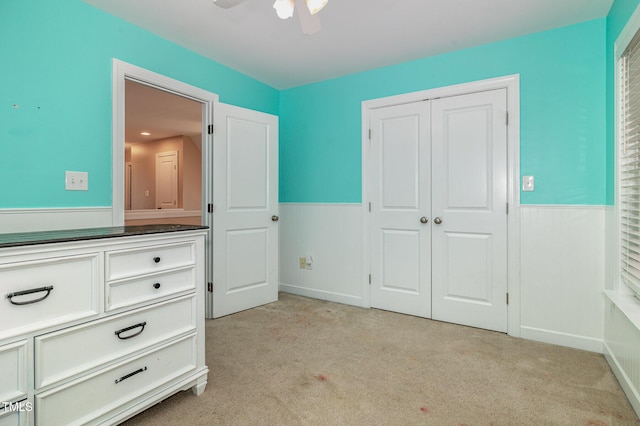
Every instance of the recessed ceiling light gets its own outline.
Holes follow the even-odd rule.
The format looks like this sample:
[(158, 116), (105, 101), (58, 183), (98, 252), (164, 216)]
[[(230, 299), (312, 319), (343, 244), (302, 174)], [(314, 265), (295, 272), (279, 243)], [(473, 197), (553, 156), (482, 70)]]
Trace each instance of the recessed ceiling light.
[(140, 134), (144, 136), (149, 136), (152, 135), (148, 132), (141, 132)]

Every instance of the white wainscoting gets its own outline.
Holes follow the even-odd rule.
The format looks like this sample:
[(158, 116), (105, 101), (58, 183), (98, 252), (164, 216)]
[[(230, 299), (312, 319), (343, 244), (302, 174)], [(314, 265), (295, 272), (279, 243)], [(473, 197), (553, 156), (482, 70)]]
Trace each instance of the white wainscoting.
[(521, 232), (520, 298), (521, 316), (521, 337), (534, 340), (602, 353), (604, 326), (603, 322), (606, 254), (606, 236), (605, 231), (607, 211), (612, 208), (603, 206), (543, 206), (523, 205), (520, 210)]
[(605, 298), (606, 302), (604, 319), (605, 331), (604, 354), (607, 360), (635, 411), (640, 416), (640, 302), (632, 296), (618, 294), (610, 292), (610, 298)]
[[(525, 205), (520, 207), (520, 275), (510, 278), (510, 290), (520, 298), (511, 305), (520, 307), (519, 337), (554, 344), (603, 353), (604, 303), (606, 249), (605, 220), (612, 208), (603, 206), (553, 206)], [(362, 208), (360, 204), (324, 204), (280, 203), (280, 289), (286, 292), (360, 306), (368, 306), (369, 298), (362, 263)], [(314, 256), (313, 270), (300, 269), (298, 259), (302, 256)]]
[[(362, 248), (362, 204), (328, 204), (282, 203), (279, 205), (280, 227), (280, 291), (342, 303), (360, 306), (366, 306), (365, 298), (363, 294)], [(313, 256), (313, 269), (299, 269), (299, 257)]]
[(40, 231), (82, 228), (104, 227), (112, 226), (112, 207), (87, 207), (85, 208), (54, 208), (32, 209), (0, 209), (0, 233), (10, 233)]

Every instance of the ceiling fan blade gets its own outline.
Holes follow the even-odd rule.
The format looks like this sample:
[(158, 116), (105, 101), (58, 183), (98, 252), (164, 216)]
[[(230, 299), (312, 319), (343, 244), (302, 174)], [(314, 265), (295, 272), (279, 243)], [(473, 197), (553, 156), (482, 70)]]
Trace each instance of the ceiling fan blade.
[(321, 27), (320, 21), (318, 15), (312, 15), (309, 10), (306, 4), (305, 0), (295, 0), (295, 9), (297, 13), (303, 32), (310, 35), (320, 31)]
[(226, 9), (233, 7), (245, 1), (246, 0), (213, 0), (213, 1), (215, 5), (220, 7)]

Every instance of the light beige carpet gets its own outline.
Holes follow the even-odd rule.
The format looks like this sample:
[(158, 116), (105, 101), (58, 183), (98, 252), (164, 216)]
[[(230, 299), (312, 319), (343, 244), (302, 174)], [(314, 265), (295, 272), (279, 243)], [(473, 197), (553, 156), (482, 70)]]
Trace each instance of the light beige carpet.
[(281, 293), (279, 302), (206, 322), (207, 363), (210, 369), (208, 386), (204, 394), (197, 398), (189, 391), (175, 395), (126, 422), (128, 426), (137, 425), (634, 425), (640, 423), (602, 355), (514, 338), (498, 333), (372, 309), (365, 309)]

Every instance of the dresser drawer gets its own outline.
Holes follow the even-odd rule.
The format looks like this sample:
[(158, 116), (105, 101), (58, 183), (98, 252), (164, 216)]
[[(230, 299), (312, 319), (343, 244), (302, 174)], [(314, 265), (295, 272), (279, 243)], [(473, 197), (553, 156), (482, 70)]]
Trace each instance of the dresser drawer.
[(10, 336), (89, 317), (98, 313), (97, 291), (98, 283), (98, 254), (55, 258), (10, 264), (0, 265), (0, 339)]
[(151, 246), (127, 250), (106, 252), (106, 277), (107, 281), (115, 280), (162, 271), (195, 264), (195, 244), (191, 242), (185, 243)]
[(117, 309), (146, 303), (169, 296), (191, 291), (195, 290), (196, 276), (196, 271), (195, 267), (188, 267), (177, 270), (148, 276), (139, 278), (107, 283), (105, 302), (106, 303), (105, 310), (110, 311)]
[(194, 334), (125, 362), (106, 369), (82, 379), (40, 394), (36, 394), (36, 424), (46, 426), (66, 426), (87, 424), (121, 405), (125, 406), (136, 398), (171, 380), (196, 369), (196, 338)]
[(28, 359), (28, 339), (17, 342), (0, 347), (0, 408), (3, 408), (2, 404), (6, 402), (13, 402), (18, 401), (27, 397), (28, 381), (27, 383)]
[(195, 331), (196, 327), (195, 321), (196, 315), (195, 294), (112, 317), (37, 337), (35, 341), (35, 388), (38, 389), (78, 375), (97, 367), (164, 341)]

